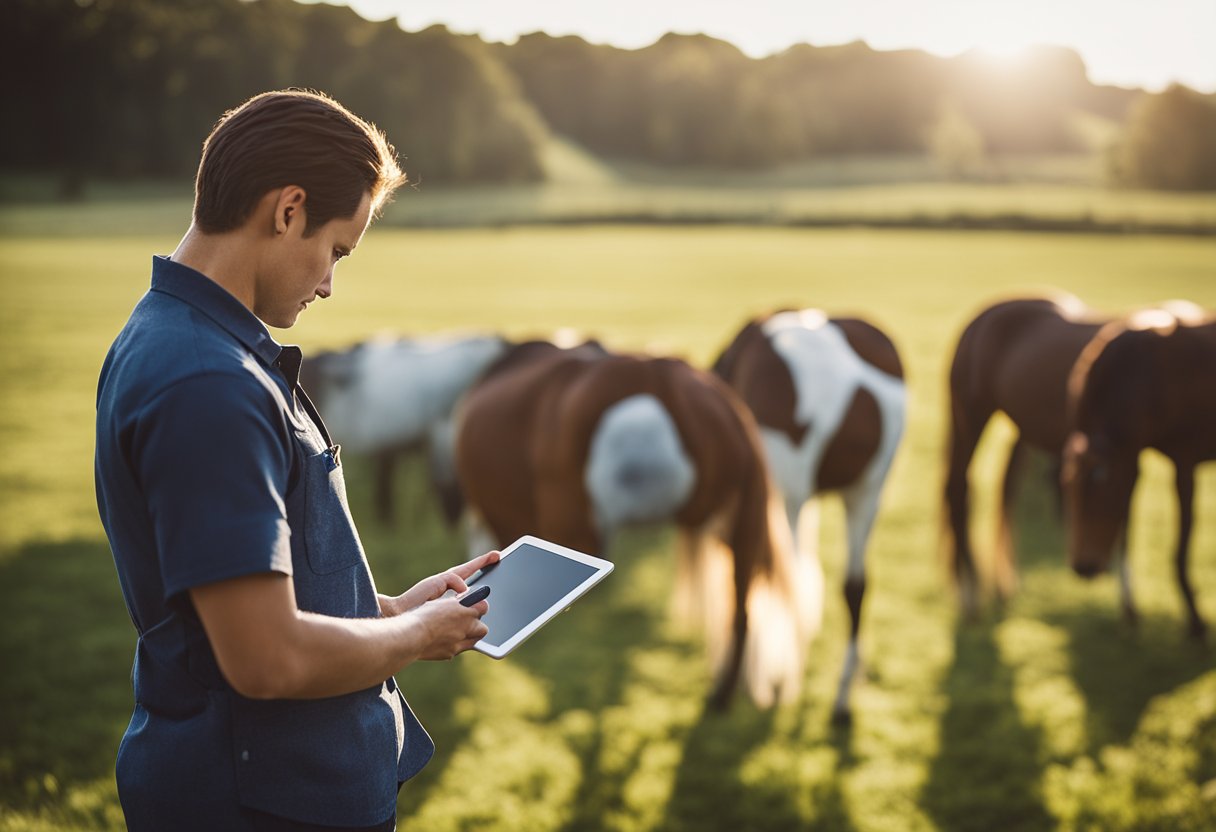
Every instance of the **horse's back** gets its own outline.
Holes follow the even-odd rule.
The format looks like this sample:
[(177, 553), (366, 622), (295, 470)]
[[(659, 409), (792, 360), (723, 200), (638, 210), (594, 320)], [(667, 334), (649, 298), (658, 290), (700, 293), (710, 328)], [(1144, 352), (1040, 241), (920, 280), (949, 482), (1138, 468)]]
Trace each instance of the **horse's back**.
[(517, 484), (534, 480), (535, 453), (533, 448), (537, 421), (545, 399), (579, 373), (582, 366), (597, 359), (585, 353), (566, 350), (539, 342), (530, 342), (512, 347), (468, 393), (459, 411), (456, 445), (456, 472), (470, 506), (492, 530), (500, 543), (506, 543), (535, 526), (536, 505), (532, 489)]
[(902, 363), (894, 343), (882, 330), (865, 320), (858, 318), (832, 318), (831, 322), (842, 330), (849, 344), (857, 355), (868, 364), (895, 378), (904, 379), (904, 372)]
[(951, 391), (955, 402), (955, 416), (972, 410), (985, 414), (997, 409), (1004, 411), (1018, 427), (1023, 438), (1044, 450), (1058, 452), (1064, 441), (1068, 375), (1085, 346), (1102, 325), (1076, 307), (1045, 298), (1026, 298), (1000, 302), (983, 310), (966, 326), (955, 353), (950, 374)]

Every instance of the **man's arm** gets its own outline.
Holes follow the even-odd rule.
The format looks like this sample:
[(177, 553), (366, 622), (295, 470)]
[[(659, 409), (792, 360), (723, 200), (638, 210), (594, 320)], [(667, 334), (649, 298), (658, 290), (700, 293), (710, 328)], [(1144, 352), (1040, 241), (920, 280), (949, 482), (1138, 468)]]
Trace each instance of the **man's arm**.
[(373, 687), (417, 659), (448, 659), (470, 648), (488, 632), (480, 618), (488, 608), (487, 601), (465, 608), (454, 597), (430, 600), (391, 618), (349, 619), (300, 611), (297, 607), (291, 577), (271, 571), (198, 586), (189, 592), (225, 678), (239, 694), (256, 699), (329, 697)]

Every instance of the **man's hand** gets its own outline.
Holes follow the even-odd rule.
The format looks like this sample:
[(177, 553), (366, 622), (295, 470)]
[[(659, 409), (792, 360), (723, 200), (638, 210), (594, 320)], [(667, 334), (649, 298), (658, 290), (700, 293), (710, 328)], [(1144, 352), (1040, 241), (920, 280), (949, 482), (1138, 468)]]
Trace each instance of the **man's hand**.
[(484, 600), (470, 607), (462, 606), (457, 598), (440, 598), (426, 603), (404, 614), (418, 623), (430, 637), (421, 647), (418, 658), (425, 660), (447, 660), (471, 648), (488, 633), (488, 627), (479, 619), (488, 611), (488, 602)]
[(405, 592), (395, 597), (379, 596), (379, 604), (382, 616), (387, 617), (396, 616), (420, 607), (428, 602), (441, 598), (449, 590), (462, 594), (467, 588), (466, 582), (476, 571), (499, 561), (500, 555), (499, 551), (491, 551), (467, 562), (422, 580)]

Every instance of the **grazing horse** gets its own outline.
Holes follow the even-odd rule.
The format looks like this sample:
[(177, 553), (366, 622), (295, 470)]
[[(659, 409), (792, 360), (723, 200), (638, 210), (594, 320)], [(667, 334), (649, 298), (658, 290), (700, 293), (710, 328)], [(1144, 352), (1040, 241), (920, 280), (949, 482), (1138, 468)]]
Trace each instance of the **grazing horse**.
[(768, 484), (760, 441), (752, 417), (724, 383), (680, 360), (609, 354), (595, 344), (566, 350), (542, 341), (514, 346), (467, 394), (459, 409), (455, 465), (472, 519), (490, 539), (470, 541), (473, 549), (506, 543), (528, 532), (583, 551), (603, 554), (616, 530), (634, 523), (674, 521), (681, 535), (676, 598), (699, 604), (717, 674), (709, 704), (725, 708), (742, 674), (752, 698), (761, 706), (796, 695), (801, 679), (800, 616), (792, 574), (792, 545)]
[(793, 540), (801, 541), (799, 562), (806, 581), (823, 584), (817, 553), (817, 505), (811, 500), (818, 494), (835, 491), (843, 496), (847, 516), (848, 560), (843, 592), (851, 615), (850, 641), (832, 714), (839, 722), (849, 717), (848, 695), (859, 661), (858, 633), (865, 586), (865, 552), (884, 484), (903, 431), (905, 412), (905, 387), (900, 359), (891, 340), (877, 328), (857, 318), (828, 318), (817, 310), (784, 311), (749, 321), (713, 365), (714, 372), (735, 389), (757, 418), (772, 477), (782, 493)]
[[(1113, 549), (1124, 547), (1133, 488), (1138, 475), (1140, 452), (1147, 447), (1157, 449), (1173, 462), (1179, 506), (1179, 532), (1175, 555), (1176, 577), (1189, 614), (1189, 635), (1202, 640), (1206, 631), (1188, 576), (1188, 551), (1194, 516), (1194, 468), (1201, 462), (1216, 459), (1216, 320), (1192, 314), (1180, 316), (1177, 305), (1172, 310), (1145, 310), (1105, 326), (1084, 350), (1069, 379), (1068, 436), (1063, 479), (1069, 520), (1069, 563), (1079, 575), (1092, 576), (1106, 569)], [(1124, 615), (1134, 621), (1136, 614), (1125, 569), (1122, 582)]]
[(469, 336), (436, 336), (416, 339), (376, 338), (341, 352), (325, 352), (304, 361), (300, 382), (315, 400), (334, 437), (350, 453), (373, 455), (377, 463), (375, 499), (379, 519), (389, 524), (393, 518), (392, 488), (394, 465), (404, 452), (426, 449), (431, 479), (448, 522), (455, 523), (461, 512), (461, 498), (455, 482), (452, 415), (455, 402), (492, 362), (505, 353), (507, 342), (496, 336), (473, 335)]
[(1000, 302), (982, 311), (965, 329), (958, 342), (949, 374), (950, 424), (947, 447), (948, 467), (944, 494), (947, 523), (945, 530), (951, 549), (952, 572), (959, 587), (964, 610), (970, 618), (978, 612), (978, 579), (970, 541), (968, 468), (984, 428), (996, 410), (1004, 411), (1019, 432), (1007, 462), (1003, 482), (995, 577), (1000, 599), (1011, 597), (1016, 581), (1016, 568), (1010, 530), (1010, 518), (1018, 478), (1028, 445), (1061, 460), (1066, 436), (1066, 398), (1069, 374), (1078, 356), (1106, 321), (1098, 320), (1075, 297), (1063, 296), (1053, 299), (1017, 299)]

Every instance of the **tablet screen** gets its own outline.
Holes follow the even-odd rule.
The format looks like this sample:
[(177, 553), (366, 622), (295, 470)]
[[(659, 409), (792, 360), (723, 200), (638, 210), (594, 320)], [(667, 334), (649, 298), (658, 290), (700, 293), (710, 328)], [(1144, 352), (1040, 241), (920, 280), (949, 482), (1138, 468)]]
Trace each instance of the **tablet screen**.
[(467, 584), (472, 587), (488, 584), (491, 588), (489, 610), (482, 619), (489, 631), (482, 641), (499, 647), (597, 571), (596, 567), (523, 543), (502, 561), (486, 569)]

